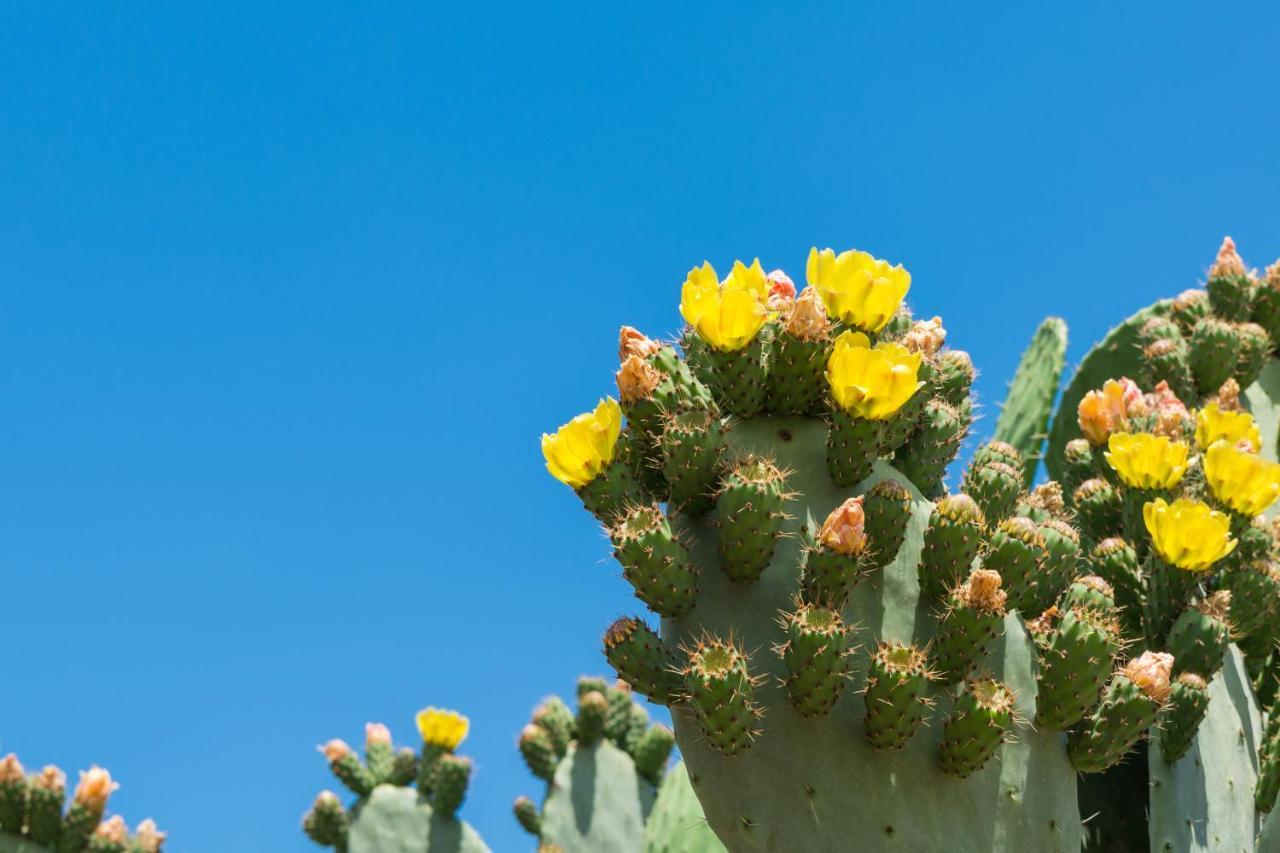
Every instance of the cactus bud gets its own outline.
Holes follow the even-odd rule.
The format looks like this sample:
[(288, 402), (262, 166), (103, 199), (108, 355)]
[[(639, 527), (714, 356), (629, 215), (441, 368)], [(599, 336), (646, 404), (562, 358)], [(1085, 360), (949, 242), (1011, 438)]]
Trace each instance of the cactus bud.
[(620, 330), (619, 337), (619, 362), (623, 363), (633, 356), (646, 359), (658, 352), (661, 348), (661, 343), (649, 338), (635, 328), (623, 325)]
[(138, 853), (160, 853), (164, 842), (167, 837), (167, 833), (159, 831), (154, 819), (147, 818), (140, 822), (136, 829), (134, 843)]
[[(315, 800), (311, 808), (304, 817), (303, 822), (304, 831), (313, 841), (323, 846), (345, 849), (349, 832), (349, 817), (337, 796), (332, 791), (322, 791)], [(156, 843), (157, 851), (164, 834), (158, 834), (160, 839)]]
[(521, 827), (528, 833), (536, 837), (541, 835), (541, 816), (537, 806), (529, 797), (522, 795), (517, 797), (513, 805), (514, 816)]
[(768, 294), (766, 302), (766, 306), (771, 313), (785, 313), (794, 303), (796, 299), (796, 287), (791, 278), (780, 268), (769, 273), (766, 278), (768, 285)]
[(984, 530), (984, 517), (976, 502), (967, 495), (960, 493), (940, 498), (924, 534), (924, 544), (918, 570), (918, 578), (922, 591), (930, 597), (940, 600), (965, 577), (982, 544), (982, 534)]
[(464, 801), (472, 770), (471, 759), (451, 754), (446, 754), (441, 757), (435, 772), (435, 786), (432, 796), (432, 806), (437, 814), (447, 818), (453, 818)]
[(952, 592), (941, 620), (938, 635), (931, 648), (933, 663), (941, 681), (950, 685), (965, 677), (985, 652), (990, 643), (1002, 630), (1007, 594), (1002, 588), (1002, 580), (998, 572), (987, 569), (973, 569), (965, 582)]
[(624, 405), (649, 398), (661, 382), (663, 375), (647, 361), (638, 356), (628, 356), (615, 375), (621, 401)]
[(357, 796), (367, 796), (378, 783), (373, 774), (360, 760), (348, 744), (339, 739), (333, 739), (317, 748), (324, 754), (334, 775)]
[(1173, 763), (1183, 756), (1190, 747), (1207, 710), (1209, 702), (1208, 685), (1201, 676), (1185, 671), (1177, 677), (1172, 687), (1168, 705), (1161, 714), (1160, 735), (1161, 754), (1166, 762)]
[(383, 724), (370, 722), (365, 725), (365, 749), (366, 763), (375, 780), (380, 783), (388, 781), (393, 772), (393, 763), (394, 757), (390, 730)]
[(118, 783), (113, 782), (108, 771), (95, 765), (87, 771), (81, 771), (80, 776), (73, 798), (74, 802), (92, 810), (100, 811), (104, 809), (110, 794), (119, 788)]
[(865, 721), (867, 739), (876, 749), (895, 750), (903, 747), (921, 724), (928, 701), (925, 687), (935, 676), (928, 668), (925, 654), (914, 646), (882, 641), (873, 654), (868, 672), (865, 699), (866, 712)]
[(733, 756), (750, 747), (758, 733), (752, 728), (759, 713), (753, 697), (755, 681), (749, 674), (747, 655), (732, 640), (725, 642), (710, 636), (705, 636), (696, 646), (688, 651), (689, 661), (682, 673), (688, 702), (704, 734), (711, 744), (727, 756)]
[(668, 705), (675, 701), (679, 690), (678, 680), (674, 673), (674, 660), (659, 637), (642, 620), (624, 616), (613, 623), (604, 636), (605, 656), (620, 678), (628, 683), (637, 692), (656, 703)]
[(1179, 294), (1173, 301), (1171, 305), (1172, 316), (1184, 331), (1188, 330), (1209, 312), (1208, 295), (1206, 291), (1198, 289), (1188, 289)]
[(521, 731), (518, 744), (520, 752), (530, 772), (535, 776), (549, 782), (553, 779), (558, 762), (558, 756), (552, 738), (544, 728), (530, 722)]
[(771, 560), (776, 542), (782, 531), (785, 476), (771, 461), (755, 456), (748, 456), (740, 461), (727, 475), (717, 496), (715, 512), (720, 532), (718, 547), (724, 571), (735, 583), (752, 583), (759, 579)]
[(128, 830), (123, 818), (118, 815), (114, 815), (97, 826), (93, 833), (94, 838), (111, 845), (120, 845), (120, 850), (129, 841)]
[(940, 762), (943, 770), (964, 779), (980, 769), (992, 758), (1014, 722), (1014, 694), (1005, 684), (990, 678), (979, 678), (968, 683), (956, 701), (944, 724), (943, 741), (940, 747)]
[(859, 556), (867, 545), (862, 496), (848, 499), (828, 515), (821, 528), (819, 538), (822, 545), (835, 552), (847, 556)]
[(790, 307), (784, 325), (785, 331), (803, 341), (825, 340), (830, 334), (831, 326), (820, 293), (813, 287), (806, 287)]
[(1144, 695), (1158, 703), (1166, 702), (1171, 689), (1171, 675), (1174, 658), (1172, 654), (1162, 652), (1146, 651), (1137, 658), (1129, 662), (1121, 671)]
[(902, 344), (910, 351), (920, 353), (930, 359), (939, 352), (946, 340), (946, 331), (942, 324), (941, 317), (936, 316), (928, 320), (917, 320), (903, 337)]
[(624, 569), (624, 577), (632, 586), (638, 598), (660, 615), (674, 618), (685, 614), (693, 607), (698, 589), (698, 576), (684, 546), (677, 540), (665, 515), (657, 504), (634, 506), (610, 532), (615, 556)]

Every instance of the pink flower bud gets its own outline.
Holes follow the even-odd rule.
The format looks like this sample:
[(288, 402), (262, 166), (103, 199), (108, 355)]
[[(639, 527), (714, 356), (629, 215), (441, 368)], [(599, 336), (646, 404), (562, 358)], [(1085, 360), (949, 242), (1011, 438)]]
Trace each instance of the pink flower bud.
[(123, 818), (119, 815), (115, 815), (101, 823), (94, 831), (94, 836), (115, 844), (128, 844), (128, 830)]
[(95, 765), (87, 771), (81, 771), (79, 780), (74, 795), (75, 802), (93, 810), (100, 810), (104, 807), (111, 793), (119, 787), (118, 783), (113, 782), (108, 771)]
[(10, 753), (0, 760), (0, 783), (11, 783), (24, 781), (25, 776), (25, 771), (22, 765), (14, 753)]
[(380, 723), (366, 723), (365, 729), (366, 735), (366, 746), (375, 745), (390, 745), (392, 738), (388, 727)]
[(351, 747), (344, 741), (340, 739), (332, 739), (318, 748), (324, 755), (327, 761), (334, 763), (343, 759), (352, 752)]
[(772, 312), (782, 312), (788, 309), (796, 297), (796, 288), (791, 278), (779, 268), (768, 274), (767, 279), (769, 286), (767, 305), (768, 310)]
[(941, 317), (936, 316), (931, 319), (915, 321), (911, 328), (903, 338), (903, 343), (908, 350), (921, 353), (927, 357), (931, 357), (937, 353), (945, 343), (946, 337), (946, 331), (942, 324)]

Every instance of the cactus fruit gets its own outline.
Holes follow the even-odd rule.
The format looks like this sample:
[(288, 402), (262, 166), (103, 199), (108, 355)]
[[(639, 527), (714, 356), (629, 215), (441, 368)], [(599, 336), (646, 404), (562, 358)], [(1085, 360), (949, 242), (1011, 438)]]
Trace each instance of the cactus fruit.
[(992, 758), (1014, 724), (1014, 697), (1006, 686), (992, 678), (980, 678), (969, 681), (958, 697), (944, 725), (943, 741), (940, 747), (941, 769), (964, 779), (980, 769)]
[(1041, 667), (1038, 678), (1036, 725), (1050, 729), (1064, 730), (1080, 721), (1097, 702), (1099, 693), (1111, 673), (1113, 660), (1119, 649), (1118, 626), (1113, 615), (1102, 608), (1076, 603), (1064, 612), (1054, 626), (1039, 638)]
[(1040, 565), (1044, 555), (1045, 540), (1033, 520), (1019, 516), (1002, 521), (991, 535), (987, 544), (988, 550), (983, 560), (984, 566), (1000, 573), (1008, 599), (1008, 607), (1027, 613), (1039, 613), (1033, 606), (1034, 592)]
[[(932, 678), (928, 656), (947, 595), (976, 568), (990, 531), (973, 499), (944, 493), (942, 478), (973, 421), (973, 366), (967, 355), (943, 348), (939, 321), (911, 321), (900, 307), (907, 274), (862, 253), (813, 252), (809, 269), (812, 295), (769, 302), (768, 285), (743, 265), (721, 284), (706, 265), (689, 274), (681, 309), (691, 328), (681, 337), (686, 363), (711, 389), (720, 411), (738, 415), (728, 423), (716, 504), (706, 511), (672, 502), (665, 508), (698, 573), (699, 591), (689, 612), (662, 620), (660, 648), (637, 619), (620, 620), (606, 634), (606, 654), (637, 690), (667, 701), (690, 778), (711, 827), (729, 849), (833, 849), (875, 827), (869, 848), (929, 849), (943, 833), (957, 849), (1076, 850), (1081, 838), (1073, 775), (1061, 735), (1027, 729), (1015, 739), (968, 743), (972, 714), (955, 714), (953, 745), (941, 748), (957, 691)], [(1005, 482), (1009, 471), (1026, 476), (1021, 454), (996, 444), (983, 458), (994, 478), (972, 474), (994, 514), (1025, 513), (1036, 543), (1028, 574), (1037, 575), (1047, 554), (1039, 527), (1067, 519), (1059, 491), (1051, 486), (1029, 495)], [(1035, 715), (1034, 649), (1018, 613), (1008, 613), (976, 666), (1008, 687), (1010, 720)], [(821, 359), (790, 357), (786, 370), (773, 372), (783, 333), (794, 333), (802, 306), (824, 306), (830, 335), (810, 337), (824, 348)], [(744, 373), (718, 353), (736, 352), (764, 370), (760, 408), (740, 405)], [(1054, 581), (1032, 589), (1056, 595), (1078, 572), (1067, 571), (1066, 548), (1050, 566)], [(816, 380), (823, 399), (800, 415), (762, 417), (754, 413), (791, 410)], [(575, 489), (573, 458), (548, 467)], [(980, 764), (987, 747), (999, 757), (963, 781), (953, 775)], [(836, 535), (822, 537), (823, 524), (840, 508)], [(667, 463), (660, 446), (631, 456)], [(627, 427), (618, 444), (641, 444)], [(861, 508), (861, 537), (851, 499)], [(662, 501), (656, 493), (631, 505)]]
[(1175, 679), (1167, 706), (1161, 716), (1160, 752), (1165, 761), (1171, 763), (1181, 758), (1189, 749), (1207, 711), (1209, 702), (1208, 684), (1203, 677), (1192, 672), (1184, 672)]
[[(542, 807), (523, 795), (514, 802), (513, 813), (520, 826), (539, 839), (540, 849), (556, 848), (564, 853), (639, 853), (643, 850), (680, 850), (687, 839), (700, 837), (692, 823), (702, 823), (700, 811), (693, 815), (686, 799), (688, 780), (682, 764), (666, 770), (675, 737), (668, 727), (650, 723), (646, 711), (633, 701), (631, 690), (624, 684), (609, 685), (603, 678), (580, 678), (578, 685), (578, 706), (576, 717), (559, 698), (552, 696), (540, 703), (521, 736), (521, 751), (535, 776), (547, 783)], [(551, 745), (550, 768), (541, 761), (529, 762), (523, 741), (534, 738), (533, 730), (542, 732), (540, 740)], [(665, 816), (661, 832), (646, 824), (657, 815)], [(685, 777), (682, 785), (667, 785), (668, 773)], [(724, 848), (708, 845), (703, 837), (696, 849), (712, 851)], [(663, 796), (672, 796), (679, 803), (662, 804)]]
[(947, 608), (940, 618), (939, 631), (931, 648), (932, 664), (940, 681), (950, 685), (963, 679), (985, 654), (992, 641), (1003, 631), (1006, 609), (1007, 593), (1001, 588), (1002, 580), (998, 572), (988, 569), (974, 569), (965, 582), (956, 588), (948, 598)]
[(1025, 462), (1024, 487), (1031, 487), (1044, 444), (1065, 361), (1067, 342), (1067, 328), (1065, 322), (1054, 316), (1043, 321), (1021, 359), (998, 419), (994, 434), (996, 440), (1013, 446)]
[(1114, 674), (1106, 688), (1101, 702), (1069, 740), (1069, 751), (1073, 765), (1082, 773), (1101, 772), (1119, 761), (1154, 722), (1167, 701), (1171, 690), (1170, 676), (1173, 660), (1172, 656), (1166, 653), (1147, 651)]
[(468, 732), (469, 720), (456, 712), (429, 707), (419, 712), (415, 720), (424, 743), (419, 754), (408, 748), (395, 751), (389, 729), (380, 723), (367, 723), (364, 761), (343, 741), (334, 739), (319, 747), (336, 778), (358, 799), (349, 809), (343, 806), (336, 793), (322, 791), (303, 818), (303, 830), (316, 844), (352, 853), (395, 851), (399, 853), (427, 853), (450, 850), (460, 853), (485, 853), (489, 849), (477, 833), (455, 816), (465, 798), (472, 770), (471, 760), (454, 753)]
[(136, 853), (159, 853), (166, 837), (150, 819), (141, 822), (131, 837), (122, 818), (116, 816), (103, 820), (108, 798), (119, 787), (105, 769), (95, 766), (79, 773), (79, 780), (67, 804), (65, 772), (50, 764), (37, 773), (27, 774), (17, 756), (10, 753), (0, 760), (0, 851), (7, 853)]
[(1221, 667), (1229, 640), (1228, 614), (1230, 607), (1231, 591), (1221, 590), (1186, 608), (1174, 623), (1169, 636), (1167, 647), (1174, 656), (1174, 675), (1186, 672), (1194, 673), (1205, 679), (1211, 679)]
[(638, 598), (660, 615), (678, 616), (688, 611), (693, 605), (697, 590), (697, 575), (690, 563), (684, 547), (676, 538), (665, 515), (656, 503), (632, 507), (610, 532), (616, 558), (624, 568), (624, 577), (632, 586)]

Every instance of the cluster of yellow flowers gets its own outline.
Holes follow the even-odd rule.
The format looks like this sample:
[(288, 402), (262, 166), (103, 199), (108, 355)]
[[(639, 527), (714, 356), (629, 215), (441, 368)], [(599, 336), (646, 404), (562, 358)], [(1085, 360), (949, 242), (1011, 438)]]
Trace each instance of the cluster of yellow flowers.
[(453, 710), (426, 707), (416, 714), (416, 723), (424, 743), (438, 747), (448, 752), (454, 752), (467, 735), (469, 730), (469, 719)]

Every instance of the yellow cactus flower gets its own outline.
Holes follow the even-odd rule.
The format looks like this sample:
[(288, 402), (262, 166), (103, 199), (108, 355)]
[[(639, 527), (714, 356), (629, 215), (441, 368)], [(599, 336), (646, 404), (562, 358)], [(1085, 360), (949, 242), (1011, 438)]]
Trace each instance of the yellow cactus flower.
[(910, 287), (911, 275), (900, 265), (894, 266), (863, 251), (849, 250), (838, 255), (830, 248), (820, 251), (814, 246), (809, 253), (806, 272), (809, 284), (818, 289), (830, 317), (871, 333), (878, 332), (898, 310)]
[(465, 738), (469, 729), (469, 719), (455, 711), (428, 707), (418, 712), (416, 716), (416, 723), (424, 742), (450, 752), (454, 751)]
[(1185, 443), (1174, 441), (1166, 437), (1142, 433), (1116, 432), (1108, 437), (1108, 451), (1104, 454), (1107, 461), (1118, 474), (1124, 484), (1135, 489), (1170, 489), (1180, 481), (1187, 468), (1189, 448)]
[(1212, 509), (1204, 502), (1182, 498), (1170, 504), (1162, 498), (1146, 503), (1143, 508), (1144, 523), (1157, 553), (1166, 562), (1187, 571), (1204, 571), (1234, 550), (1238, 541), (1230, 537), (1230, 519), (1224, 514)]
[(1280, 465), (1263, 459), (1258, 455), (1237, 449), (1223, 440), (1218, 440), (1205, 452), (1203, 464), (1206, 480), (1214, 497), (1242, 515), (1251, 517), (1259, 515), (1280, 497)]
[(767, 302), (770, 285), (757, 258), (749, 268), (738, 260), (723, 284), (719, 283), (714, 269), (708, 261), (690, 271), (682, 288), (680, 311), (684, 318), (703, 340), (722, 352), (733, 352), (745, 348), (756, 336), (768, 317)]
[(542, 449), (549, 472), (559, 480), (576, 489), (586, 486), (613, 460), (621, 427), (622, 417), (620, 405), (612, 398), (607, 398), (599, 403), (594, 411), (576, 416), (553, 435), (542, 434)]
[(899, 344), (883, 342), (872, 347), (867, 336), (859, 332), (846, 331), (836, 339), (828, 362), (826, 374), (833, 398), (846, 411), (864, 419), (881, 420), (889, 417), (899, 410), (922, 384), (917, 377), (922, 358), (920, 353), (912, 353)]
[(1260, 431), (1252, 415), (1246, 412), (1223, 410), (1217, 401), (1207, 404), (1197, 412), (1195, 438), (1199, 447), (1206, 450), (1219, 440), (1225, 440), (1229, 445), (1256, 453), (1261, 449)]

